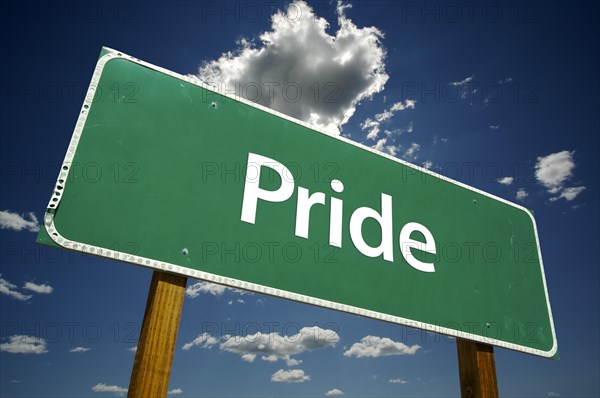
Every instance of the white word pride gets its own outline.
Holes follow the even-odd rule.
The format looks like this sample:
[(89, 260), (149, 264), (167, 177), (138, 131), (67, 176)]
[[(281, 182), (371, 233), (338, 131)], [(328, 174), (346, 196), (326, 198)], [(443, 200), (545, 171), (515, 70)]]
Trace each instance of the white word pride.
[[(293, 176), (289, 169), (276, 160), (257, 154), (249, 153), (243, 197), (241, 220), (254, 225), (256, 221), (257, 204), (259, 200), (276, 203), (285, 202), (297, 193), (297, 201), (295, 227), (295, 235), (308, 240), (311, 208), (315, 205), (326, 205), (326, 194), (322, 192), (312, 192), (301, 186), (296, 187)], [(354, 210), (349, 221), (349, 230), (352, 243), (359, 252), (368, 257), (376, 257), (383, 256), (383, 260), (394, 262), (392, 211), (392, 197), (381, 192), (381, 213), (369, 207), (361, 207)], [(421, 261), (414, 257), (411, 250), (417, 250), (436, 255), (435, 241), (431, 232), (423, 225), (416, 222), (408, 222), (401, 229), (398, 240), (401, 254), (408, 264), (417, 270), (424, 272), (435, 272), (434, 264)], [(343, 209), (343, 200), (332, 196), (329, 200), (329, 244), (342, 249)], [(362, 224), (368, 218), (375, 220), (381, 228), (381, 241), (378, 246), (373, 247), (366, 243), (362, 234)], [(269, 168), (277, 173), (281, 179), (281, 185), (275, 190), (266, 190), (259, 187), (261, 173), (264, 168)], [(331, 180), (331, 189), (338, 194), (343, 192), (344, 186), (340, 180)], [(416, 231), (421, 233), (425, 239), (424, 243), (411, 238), (411, 234)]]

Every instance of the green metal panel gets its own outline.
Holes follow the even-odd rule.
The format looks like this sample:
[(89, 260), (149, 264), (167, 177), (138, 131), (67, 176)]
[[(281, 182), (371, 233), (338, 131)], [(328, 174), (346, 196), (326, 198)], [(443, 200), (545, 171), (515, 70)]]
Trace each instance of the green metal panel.
[[(545, 356), (555, 355), (556, 342), (534, 219), (524, 208), (338, 137), (331, 136), (265, 108), (212, 91), (192, 78), (184, 77), (105, 48), (100, 59), (51, 201), (40, 237), (49, 236), (60, 246), (256, 291)], [(254, 225), (240, 220), (249, 152), (281, 161), (292, 172), (296, 189), (289, 199), (278, 204), (259, 200)], [(380, 212), (382, 193), (392, 196), (394, 261), (364, 256), (353, 243), (348, 227), (353, 210), (366, 206)], [(422, 272), (410, 266), (402, 255), (398, 242), (399, 231), (408, 221), (426, 225), (435, 239), (436, 255), (413, 250), (413, 256), (435, 264), (435, 272)], [(312, 206), (308, 240), (294, 235), (298, 187), (326, 194), (325, 204)], [(328, 246), (331, 196), (343, 200), (342, 248)], [(368, 218), (361, 229), (367, 243), (376, 247), (381, 240), (381, 229), (375, 221)], [(263, 167), (260, 182), (261, 189), (276, 190), (282, 184), (279, 175)], [(332, 179), (343, 181), (345, 191), (336, 194), (329, 185)], [(417, 232), (411, 238), (424, 239)]]

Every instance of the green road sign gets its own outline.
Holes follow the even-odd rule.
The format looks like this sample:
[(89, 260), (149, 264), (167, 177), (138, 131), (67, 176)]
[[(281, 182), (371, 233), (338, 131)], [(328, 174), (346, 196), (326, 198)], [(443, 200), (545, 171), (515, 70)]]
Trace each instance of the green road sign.
[(328, 135), (299, 121), (234, 96), (219, 93), (193, 77), (183, 76), (106, 48), (98, 62), (49, 205), (38, 241), (70, 249), (240, 288), (548, 357), (555, 355), (557, 346), (535, 223), (531, 213), (520, 206), (338, 136)]

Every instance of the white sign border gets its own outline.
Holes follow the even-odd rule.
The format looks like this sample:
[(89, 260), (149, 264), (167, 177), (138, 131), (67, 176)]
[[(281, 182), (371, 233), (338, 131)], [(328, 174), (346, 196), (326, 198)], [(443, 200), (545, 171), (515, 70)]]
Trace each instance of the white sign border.
[[(204, 83), (194, 76), (184, 76), (109, 48), (103, 47), (106, 54), (99, 58), (95, 69), (78, 119), (51, 198), (44, 219), (44, 225), (51, 239), (58, 245), (64, 248), (181, 275), (219, 284), (238, 289), (242, 289), (318, 306), (415, 328), (497, 346), (548, 358), (554, 356), (557, 351), (557, 342), (553, 318), (548, 293), (536, 223), (531, 213), (524, 207), (418, 166), (350, 140), (342, 136), (332, 135), (321, 129), (266, 107), (218, 90)], [(68, 173), (73, 161), (82, 132), (89, 113), (104, 66), (113, 59), (124, 59), (154, 70), (287, 120), (409, 167), (509, 205), (525, 212), (531, 218), (534, 228), (537, 248), (553, 340), (553, 346), (549, 352), (461, 331), (347, 305), (221, 276), (143, 257), (78, 242), (67, 239), (58, 232), (54, 224), (54, 211), (58, 208), (64, 188), (68, 180)]]

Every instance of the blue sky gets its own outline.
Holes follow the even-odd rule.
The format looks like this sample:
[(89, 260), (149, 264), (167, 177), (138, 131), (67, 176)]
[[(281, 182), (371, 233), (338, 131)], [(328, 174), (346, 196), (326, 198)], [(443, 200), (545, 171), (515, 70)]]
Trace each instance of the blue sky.
[[(182, 74), (193, 74), (225, 84), (237, 81), (298, 81), (309, 93), (311, 81), (306, 65), (321, 59), (320, 95), (335, 89), (340, 101), (325, 104), (306, 94), (297, 104), (275, 98), (272, 107), (326, 128), (360, 142), (532, 209), (536, 216), (561, 359), (553, 361), (503, 349), (495, 349), (500, 395), (511, 397), (591, 397), (599, 395), (599, 309), (598, 196), (599, 104), (598, 7), (594, 2), (450, 3), (406, 1), (357, 1), (339, 11), (336, 2), (293, 3), (285, 2), (204, 2), (2, 3), (3, 54), (0, 94), (1, 168), (0, 217), (0, 396), (102, 397), (123, 394), (128, 383), (151, 274), (151, 270), (34, 244), (35, 233), (46, 206), (101, 46), (111, 47)], [(198, 285), (191, 279), (186, 297), (171, 376), (170, 391), (172, 396), (319, 396), (340, 394), (365, 397), (420, 396), (459, 396), (456, 348), (454, 340), (399, 326), (265, 296)], [(252, 358), (252, 348), (223, 336), (228, 334), (251, 335), (257, 332), (272, 333), (270, 356)], [(293, 336), (314, 326), (327, 332), (316, 348)], [(333, 51), (321, 45), (325, 37), (338, 35)], [(336, 69), (344, 56), (351, 56), (347, 68)], [(309, 35), (293, 34), (299, 23)], [(270, 19), (280, 9), (279, 24)], [(344, 43), (342, 32), (353, 37)], [(237, 76), (233, 65), (245, 72)]]

